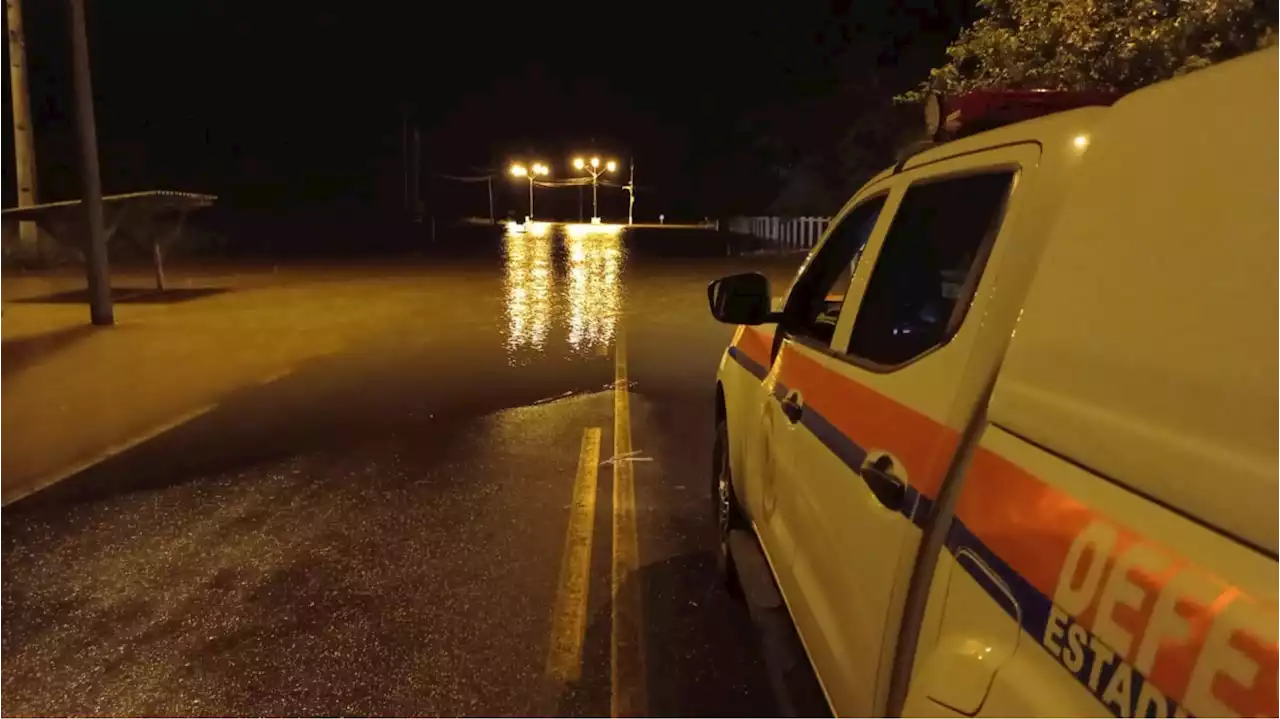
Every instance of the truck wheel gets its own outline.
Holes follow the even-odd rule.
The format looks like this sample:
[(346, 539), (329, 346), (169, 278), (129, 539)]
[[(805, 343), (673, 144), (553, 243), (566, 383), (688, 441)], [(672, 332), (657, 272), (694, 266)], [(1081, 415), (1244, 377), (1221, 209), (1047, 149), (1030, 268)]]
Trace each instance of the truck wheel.
[(741, 599), (743, 595), (729, 548), (729, 535), (731, 531), (745, 528), (747, 524), (741, 513), (733, 490), (729, 452), (729, 441), (726, 421), (722, 418), (717, 424), (713, 455), (713, 466), (711, 486), (711, 497), (718, 530), (718, 546), (716, 558), (716, 571), (720, 581), (734, 599)]

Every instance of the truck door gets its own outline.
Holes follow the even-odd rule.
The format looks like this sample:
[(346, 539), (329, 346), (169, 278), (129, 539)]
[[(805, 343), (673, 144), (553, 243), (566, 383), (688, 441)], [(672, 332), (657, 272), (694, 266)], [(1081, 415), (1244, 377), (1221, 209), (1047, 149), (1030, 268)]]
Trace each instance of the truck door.
[(840, 308), (836, 328), (825, 340), (806, 324), (807, 314), (825, 288), (797, 283), (785, 306), (773, 369), (775, 379), (773, 433), (777, 523), (793, 538), (787, 598), (798, 629), (837, 714), (882, 714), (887, 686), (887, 668), (900, 615), (901, 598), (921, 534), (920, 527), (956, 446), (959, 433), (982, 391), (969, 365), (990, 281), (982, 273), (1012, 209), (1014, 179), (1035, 166), (1040, 148), (1028, 143), (941, 161), (898, 176), (888, 227), (873, 234)]
[[(786, 341), (802, 341), (826, 348), (831, 343), (853, 273), (874, 231), (882, 232), (887, 223), (880, 222), (890, 197), (890, 185), (884, 184), (862, 194), (832, 225), (818, 250), (801, 269), (788, 295), (787, 303), (792, 317)], [(797, 529), (786, 514), (779, 512), (779, 480), (785, 476), (787, 464), (796, 460), (793, 447), (795, 433), (808, 431), (801, 422), (804, 399), (799, 389), (780, 381), (776, 361), (763, 382), (765, 394), (758, 435), (761, 440), (757, 449), (759, 473), (759, 511), (753, 515), (757, 533), (769, 557), (784, 595), (790, 597), (798, 590), (790, 571)], [(779, 359), (777, 335), (771, 335), (773, 356)]]

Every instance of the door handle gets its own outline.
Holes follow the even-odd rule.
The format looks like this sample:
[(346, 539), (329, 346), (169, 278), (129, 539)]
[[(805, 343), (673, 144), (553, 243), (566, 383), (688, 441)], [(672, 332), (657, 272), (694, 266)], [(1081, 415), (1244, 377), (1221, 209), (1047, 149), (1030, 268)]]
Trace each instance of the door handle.
[(906, 494), (906, 483), (894, 473), (895, 465), (893, 458), (884, 453), (871, 452), (861, 466), (859, 473), (879, 502), (889, 509), (895, 511), (900, 511), (905, 504)]
[(783, 413), (792, 424), (800, 421), (804, 407), (803, 399), (798, 391), (791, 391), (779, 402)]

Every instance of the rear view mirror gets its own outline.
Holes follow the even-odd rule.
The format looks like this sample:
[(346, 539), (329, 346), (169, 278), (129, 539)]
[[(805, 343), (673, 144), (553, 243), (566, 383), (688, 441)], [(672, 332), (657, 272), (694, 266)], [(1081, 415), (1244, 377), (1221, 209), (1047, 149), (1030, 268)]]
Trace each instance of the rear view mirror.
[(743, 325), (757, 325), (772, 320), (770, 287), (767, 278), (758, 273), (744, 273), (729, 276), (713, 281), (708, 285), (707, 292), (711, 313), (719, 321), (730, 324)]

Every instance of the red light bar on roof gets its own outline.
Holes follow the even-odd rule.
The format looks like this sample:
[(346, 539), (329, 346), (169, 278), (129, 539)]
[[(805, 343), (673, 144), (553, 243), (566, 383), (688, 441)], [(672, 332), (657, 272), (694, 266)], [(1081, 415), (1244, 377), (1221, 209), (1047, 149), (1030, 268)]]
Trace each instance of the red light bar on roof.
[(929, 137), (939, 141), (965, 136), (1057, 112), (1089, 106), (1109, 106), (1119, 98), (1119, 94), (1092, 91), (1007, 90), (978, 90), (945, 98), (933, 93), (925, 101), (926, 128)]

